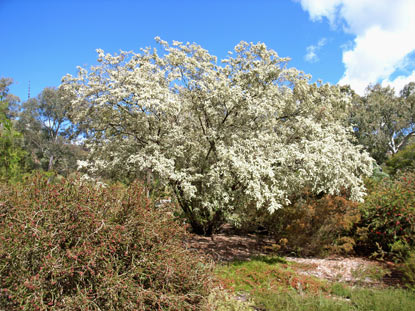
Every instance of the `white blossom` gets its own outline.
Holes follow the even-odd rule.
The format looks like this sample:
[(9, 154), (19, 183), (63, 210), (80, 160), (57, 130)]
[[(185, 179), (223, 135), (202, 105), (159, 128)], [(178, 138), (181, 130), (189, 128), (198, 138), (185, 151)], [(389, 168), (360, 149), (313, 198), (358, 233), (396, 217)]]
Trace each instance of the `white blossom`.
[(231, 214), (236, 206), (250, 201), (258, 208), (266, 208), (271, 212), (288, 204), (291, 196), (307, 187), (318, 193), (338, 193), (343, 188), (350, 189), (352, 200), (361, 200), (364, 195), (362, 177), (371, 173), (372, 158), (352, 142), (352, 130), (342, 125), (349, 99), (335, 86), (311, 84), (307, 75), (293, 68), (287, 68), (287, 58), (282, 58), (261, 43), (255, 44), (242, 42), (218, 65), (216, 58), (196, 44), (174, 42), (172, 47), (157, 37), (163, 49), (160, 57), (155, 49), (146, 48), (139, 53), (122, 52), (118, 55), (109, 55), (98, 49), (99, 66), (92, 67), (90, 73), (80, 67), (77, 77), (66, 75), (61, 86), (73, 95), (73, 120), (87, 130), (93, 165), (92, 170), (132, 176), (148, 171), (172, 187), (184, 209), (214, 214), (218, 211)]

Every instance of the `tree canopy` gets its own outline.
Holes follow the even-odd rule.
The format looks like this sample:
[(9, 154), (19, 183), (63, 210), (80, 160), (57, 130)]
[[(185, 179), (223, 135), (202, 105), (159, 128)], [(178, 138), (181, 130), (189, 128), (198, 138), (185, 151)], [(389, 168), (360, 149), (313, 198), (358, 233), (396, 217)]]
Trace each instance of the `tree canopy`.
[(0, 81), (0, 180), (12, 181), (18, 178), (24, 172), (26, 152), (21, 147), (22, 136), (19, 132), (15, 130), (14, 126), (10, 118), (13, 111), (9, 107), (19, 101), (17, 97), (9, 93), (8, 87), (13, 81), (9, 78), (1, 78)]
[(71, 144), (71, 135), (73, 131), (72, 124), (68, 118), (69, 108), (62, 91), (51, 87), (46, 87), (36, 98), (32, 98), (22, 104), (19, 110), (18, 117), (16, 124), (17, 129), (23, 133), (25, 140), (25, 148), (30, 151), (34, 168), (39, 168), (48, 171), (54, 170), (61, 174), (67, 175), (72, 170), (76, 170), (76, 156), (80, 156), (80, 148), (75, 145)]
[(0, 80), (0, 100), (4, 103), (8, 102), (7, 103), (7, 107), (3, 107), (3, 112), (8, 119), (14, 119), (17, 115), (18, 108), (18, 104), (20, 101), (19, 97), (18, 97), (14, 95), (9, 92), (9, 86), (13, 83), (13, 79), (6, 77), (1, 77)]
[(365, 146), (373, 158), (377, 160), (378, 164), (382, 164), (391, 155), (395, 154), (406, 146), (411, 138), (415, 135), (415, 83), (411, 82), (402, 89), (400, 96), (396, 96), (394, 88), (388, 87), (383, 87), (378, 84), (368, 87), (364, 96), (354, 96), (354, 104), (351, 110), (351, 122), (355, 128), (355, 133), (359, 143)]
[(204, 49), (195, 44), (175, 42), (171, 45), (157, 38), (162, 47), (161, 53), (154, 49), (146, 48), (141, 53), (127, 52), (111, 55), (98, 50), (98, 64), (89, 71), (80, 67), (77, 76), (65, 75), (61, 88), (70, 98), (72, 105), (72, 120), (85, 130), (86, 143), (90, 151), (89, 161), (82, 163), (92, 172), (107, 172), (116, 176), (137, 176), (148, 171), (171, 187), (195, 232), (208, 234), (241, 204), (249, 204), (272, 211), (289, 204), (291, 196), (307, 187), (314, 193), (337, 193), (343, 188), (350, 190), (352, 200), (361, 200), (364, 194), (362, 176), (371, 174), (372, 158), (353, 143), (352, 129), (344, 126), (344, 120), (350, 100), (337, 86), (311, 84), (307, 75), (286, 65), (289, 59), (281, 57), (261, 43), (255, 44), (242, 42), (220, 63)]

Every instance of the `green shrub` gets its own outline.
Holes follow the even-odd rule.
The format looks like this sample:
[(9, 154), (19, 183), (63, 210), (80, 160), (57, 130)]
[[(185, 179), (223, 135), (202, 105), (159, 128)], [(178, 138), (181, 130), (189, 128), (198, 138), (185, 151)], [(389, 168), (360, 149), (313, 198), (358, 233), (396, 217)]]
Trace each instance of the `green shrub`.
[(412, 289), (415, 290), (415, 251), (411, 251), (405, 259), (403, 263), (401, 269), (403, 274), (404, 282), (405, 280), (407, 286)]
[(391, 157), (385, 162), (384, 167), (386, 172), (390, 174), (394, 175), (400, 171), (413, 171), (415, 168), (415, 143), (412, 143)]
[(377, 182), (385, 178), (390, 178), (390, 175), (383, 170), (382, 167), (377, 164), (376, 161), (373, 161), (373, 171), (372, 176), (368, 179), (375, 181), (373, 182)]
[(362, 252), (371, 253), (375, 256), (380, 257), (387, 257), (400, 260), (406, 257), (408, 251), (415, 246), (415, 173), (408, 172), (395, 179), (384, 179), (378, 182), (369, 183), (368, 194), (364, 202), (359, 206), (362, 216), (361, 222), (358, 224), (356, 232), (358, 237), (358, 243), (357, 248)]
[(183, 245), (185, 229), (172, 219), (166, 207), (154, 208), (154, 202), (147, 199), (145, 188), (134, 182), (130, 187), (110, 186), (106, 188), (83, 184), (78, 181), (57, 180), (51, 185), (44, 177), (34, 176), (17, 185), (0, 185), (0, 310), (200, 310), (204, 309), (210, 290), (212, 265), (200, 256), (185, 249)]

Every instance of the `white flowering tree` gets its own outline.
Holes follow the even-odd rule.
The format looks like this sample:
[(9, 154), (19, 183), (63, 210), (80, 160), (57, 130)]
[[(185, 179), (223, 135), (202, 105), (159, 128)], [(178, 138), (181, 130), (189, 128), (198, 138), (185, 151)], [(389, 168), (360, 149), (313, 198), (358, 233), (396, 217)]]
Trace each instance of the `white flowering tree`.
[(242, 203), (268, 209), (271, 213), (289, 203), (289, 197), (307, 187), (316, 193), (338, 193), (341, 188), (349, 188), (352, 200), (361, 200), (365, 192), (361, 177), (371, 173), (371, 158), (357, 146), (351, 144), (352, 131), (342, 126), (348, 99), (334, 86), (310, 84), (309, 77), (295, 69), (286, 67), (287, 58), (281, 58), (262, 43), (252, 44), (241, 42), (219, 65), (216, 58), (196, 44), (174, 42), (171, 46), (156, 37), (162, 48), (162, 54), (147, 47), (139, 53), (121, 52), (117, 55), (109, 55), (98, 49), (99, 65), (88, 71), (80, 67), (78, 76), (65, 75), (61, 87), (72, 94), (73, 120), (86, 129), (87, 143), (91, 151), (91, 159), (87, 164), (91, 172), (110, 172), (138, 177), (142, 172), (149, 171), (171, 187), (194, 232), (208, 235)]

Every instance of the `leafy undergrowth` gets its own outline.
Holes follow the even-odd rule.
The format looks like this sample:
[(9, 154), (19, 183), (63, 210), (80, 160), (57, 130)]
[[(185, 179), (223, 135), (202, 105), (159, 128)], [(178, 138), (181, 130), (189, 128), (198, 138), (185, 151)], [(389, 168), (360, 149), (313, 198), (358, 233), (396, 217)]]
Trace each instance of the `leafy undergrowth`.
[(146, 197), (146, 189), (139, 182), (127, 187), (114, 186), (102, 187), (82, 183), (78, 180), (61, 180), (51, 184), (44, 176), (36, 175), (14, 185), (0, 185), (0, 310), (99, 310), (103, 311), (152, 310), (205, 310), (211, 287), (211, 263), (198, 254), (187, 250), (182, 242), (186, 237), (185, 228), (172, 218), (169, 207), (154, 208), (155, 203)]
[(315, 310), (377, 310), (381, 311), (400, 310), (414, 310), (415, 302), (415, 295), (413, 291), (397, 288), (379, 288), (353, 287), (344, 283), (330, 282), (310, 276), (297, 273), (304, 268), (302, 264), (291, 262), (279, 257), (255, 257), (248, 261), (236, 261), (218, 266), (216, 270), (217, 277), (222, 286), (241, 300), (249, 300), (245, 304), (247, 310), (285, 310), (289, 311), (300, 310), (310, 311)]

